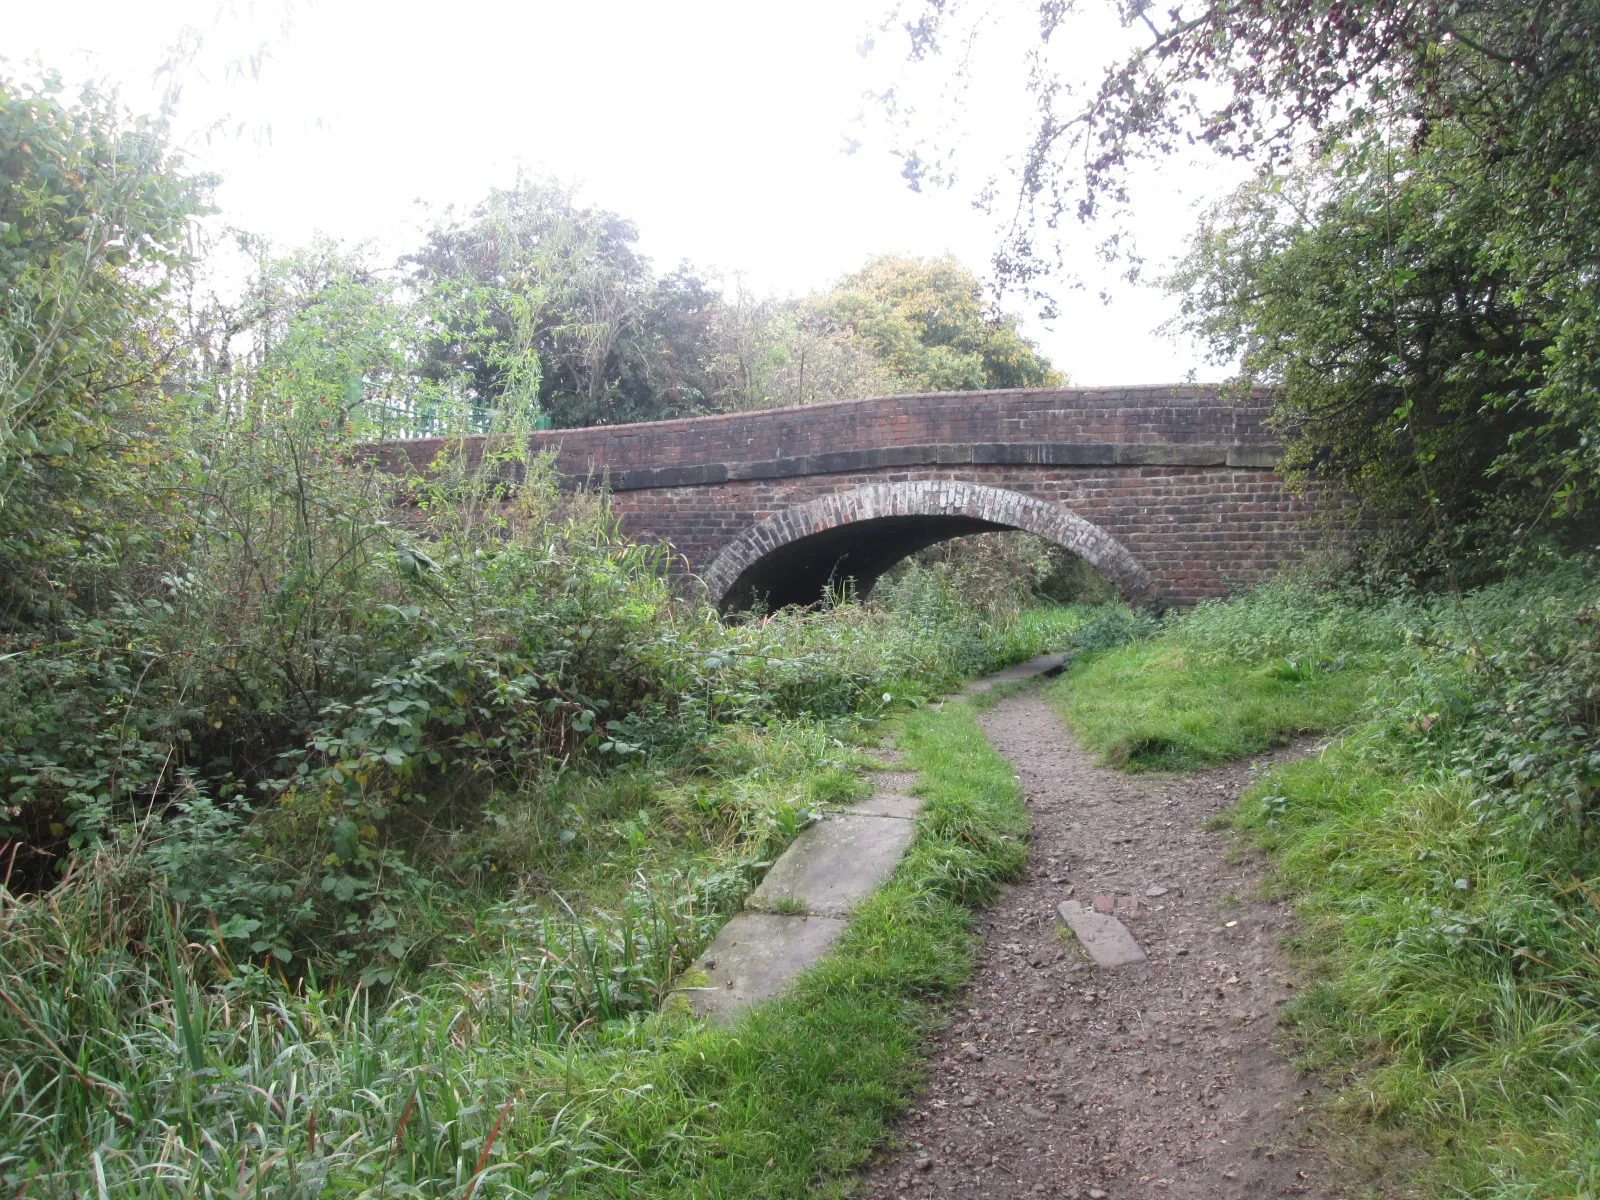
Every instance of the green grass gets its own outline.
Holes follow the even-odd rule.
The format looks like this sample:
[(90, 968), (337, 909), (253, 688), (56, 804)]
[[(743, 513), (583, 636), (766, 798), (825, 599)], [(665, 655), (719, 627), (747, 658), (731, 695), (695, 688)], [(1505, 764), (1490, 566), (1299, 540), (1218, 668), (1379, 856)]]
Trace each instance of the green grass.
[(1186, 613), (1173, 613), (1156, 626), (1108, 610), (1077, 634), (1084, 649), (1050, 692), (1050, 698), (1081, 741), (1107, 764), (1131, 770), (1187, 770), (1213, 765), (1269, 748), (1302, 733), (1331, 731), (1351, 722), (1359, 712), (1373, 677), (1403, 640), (1412, 607), (1403, 602), (1363, 606), (1343, 596), (1289, 580), (1226, 603), (1208, 603)]
[[(800, 1197), (849, 1191), (849, 1172), (882, 1140), (920, 1078), (919, 1039), (972, 966), (971, 906), (1021, 868), (1026, 819), (1010, 768), (989, 746), (963, 703), (907, 716), (897, 737), (927, 799), (915, 842), (896, 877), (858, 912), (835, 954), (800, 979), (792, 992), (723, 1028), (698, 1027), (680, 1013), (653, 1013), (652, 992), (710, 932), (688, 878), (642, 878), (606, 917), (554, 920), (541, 908), (505, 909), (470, 935), (475, 952), (388, 994), (288, 984), (260, 968), (220, 966), (207, 946), (185, 945), (155, 889), (139, 908), (122, 906), (122, 865), (108, 856), (84, 864), (85, 877), (47, 902), (0, 907), (0, 1031), (6, 1035), (0, 1172), (10, 1195), (139, 1197), (244, 1196), (599, 1197)], [(606, 827), (573, 840), (614, 861), (634, 849), (625, 832)], [(818, 785), (831, 797), (848, 793), (834, 777)], [(653, 819), (666, 828), (680, 796)]]
[(1512, 823), (1483, 819), (1470, 786), (1448, 776), (1399, 773), (1376, 758), (1366, 737), (1339, 742), (1322, 755), (1279, 768), (1251, 789), (1234, 813), (1234, 822), (1273, 853), (1277, 888), (1296, 897), (1300, 934), (1294, 954), (1312, 983), (1289, 1013), (1306, 1062), (1332, 1073), (1360, 1071), (1336, 1106), (1354, 1158), (1405, 1155), (1427, 1195), (1538, 1199), (1600, 1195), (1600, 957), (1600, 902), (1592, 852)]
[(918, 790), (926, 804), (915, 841), (897, 876), (856, 914), (837, 952), (803, 976), (787, 996), (760, 1006), (726, 1029), (703, 1029), (667, 1046), (631, 1084), (635, 1096), (597, 1119), (596, 1131), (625, 1151), (630, 1174), (589, 1179), (599, 1194), (701, 1197), (797, 1197), (848, 1192), (852, 1185), (846, 1174), (880, 1143), (921, 1076), (918, 1042), (939, 1013), (928, 1004), (950, 994), (971, 972), (973, 948), (969, 905), (988, 899), (1023, 864), (1026, 817), (1010, 766), (988, 745), (967, 705), (951, 704), (911, 715), (898, 734), (908, 768), (921, 772)]
[(1000, 630), (998, 656), (1010, 663), (1025, 661), (1038, 655), (1068, 649), (1073, 643), (1074, 635), (1108, 607), (1101, 605), (1040, 603), (1025, 609), (1015, 619)]
[(1081, 656), (1051, 695), (1079, 736), (1108, 761), (1129, 769), (1198, 767), (1238, 757), (1308, 728), (1337, 735), (1325, 750), (1268, 772), (1221, 821), (1265, 847), (1273, 864), (1270, 890), (1293, 899), (1299, 918), (1290, 950), (1307, 985), (1286, 1014), (1298, 1056), (1334, 1086), (1325, 1147), (1393, 1194), (1517, 1200), (1600, 1197), (1600, 835), (1600, 809), (1591, 774), (1597, 755), (1594, 696), (1600, 693), (1593, 568), (1572, 564), (1459, 596), (1427, 600), (1325, 596), (1290, 583), (1167, 621), (1155, 635)]
[(1189, 770), (1220, 763), (1269, 748), (1302, 733), (1327, 731), (1348, 723), (1357, 713), (1369, 687), (1371, 669), (1360, 665), (1306, 673), (1284, 664), (1232, 659), (1199, 651), (1164, 638), (1084, 655), (1049, 691), (1050, 699), (1079, 738), (1104, 764), (1135, 770)]

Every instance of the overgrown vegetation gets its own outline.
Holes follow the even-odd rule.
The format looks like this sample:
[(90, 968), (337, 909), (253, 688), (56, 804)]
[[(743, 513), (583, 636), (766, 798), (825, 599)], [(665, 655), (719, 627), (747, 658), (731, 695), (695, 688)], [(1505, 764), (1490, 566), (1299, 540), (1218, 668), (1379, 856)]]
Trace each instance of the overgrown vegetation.
[[(1315, 1059), (1358, 1076), (1346, 1101), (1381, 1147), (1409, 1146), (1430, 1194), (1504, 1197), (1599, 1194), (1595, 1056), (1597, 920), (1600, 650), (1595, 640), (1595, 448), (1600, 445), (1600, 272), (1600, 6), (1592, 0), (1427, 2), (1118, 4), (1136, 43), (1080, 88), (1070, 32), (1083, 9), (1040, 0), (1014, 47), (1034, 110), (997, 266), (1003, 279), (1027, 285), (1069, 260), (1068, 219), (1125, 213), (1133, 165), (1193, 142), (1259, 165), (1255, 178), (1211, 209), (1170, 283), (1183, 305), (1177, 325), (1202, 339), (1240, 385), (1271, 385), (1291, 482), (1339, 490), (1359, 501), (1378, 536), (1360, 548), (1366, 587), (1307, 577), (1171, 620), (1144, 638), (1085, 657), (1055, 692), (1066, 716), (1106, 759), (1133, 768), (1181, 768), (1226, 760), (1311, 731), (1338, 735), (1320, 754), (1270, 775), (1237, 810), (1240, 824), (1268, 844), (1308, 923), (1302, 954), (1321, 982), (1296, 1009)], [(893, 7), (882, 28), (904, 33), (911, 63), (945, 62), (960, 97), (994, 29), (987, 6), (917, 0)], [(954, 139), (896, 87), (883, 95), (912, 136), (904, 149), (908, 179), (949, 182)]]
[[(1600, 6), (1593, 0), (1474, 0), (1418, 3), (1189, 0), (1159, 10), (1141, 2), (1116, 4), (1129, 47), (1090, 71), (1072, 48), (1087, 11), (1052, 0), (1023, 4), (1024, 20), (995, 22), (988, 7), (945, 0), (907, 0), (887, 6), (882, 32), (901, 38), (911, 73), (950, 73), (923, 105), (902, 85), (883, 90), (885, 111), (907, 131), (901, 150), (911, 182), (955, 183), (963, 113), (959, 99), (1000, 49), (997, 81), (1026, 90), (1030, 115), (1018, 159), (995, 266), (1002, 281), (1031, 286), (1083, 254), (1081, 225), (1105, 219), (1099, 246), (1139, 270), (1136, 229), (1125, 227), (1136, 167), (1188, 143), (1257, 165), (1257, 175), (1203, 219), (1187, 259), (1169, 281), (1184, 307), (1181, 321), (1241, 383), (1275, 387), (1275, 422), (1295, 474), (1344, 487), (1385, 523), (1392, 569), (1477, 583), (1494, 577), (1507, 557), (1591, 548), (1600, 408), (1596, 267), (1599, 257)], [(992, 182), (979, 202), (997, 202)]]
[[(662, 552), (621, 538), (603, 496), (567, 491), (525, 449), (530, 429), (927, 389), (1054, 384), (1061, 379), (956, 262), (880, 257), (824, 294), (781, 302), (731, 294), (688, 266), (657, 276), (629, 223), (551, 183), (519, 180), (391, 266), (329, 243), (282, 255), (239, 235), (253, 269), (239, 298), (206, 294), (210, 181), (187, 168), (159, 120), (132, 120), (108, 96), (0, 77), (0, 1175), (17, 1196), (801, 1196), (828, 1189), (877, 1142), (915, 1077), (917, 1034), (971, 963), (967, 914), (1022, 862), (1016, 783), (963, 706), (922, 707), (962, 678), (1068, 644), (1082, 654), (1054, 697), (1105, 760), (1130, 769), (1189, 769), (1316, 732), (1337, 740), (1253, 788), (1236, 821), (1270, 848), (1307, 921), (1302, 956), (1318, 981), (1295, 1010), (1314, 1062), (1362, 1074), (1348, 1115), (1416, 1150), (1424, 1185), (1440, 1194), (1562, 1197), (1600, 1192), (1595, 1015), (1600, 1006), (1600, 648), (1590, 539), (1595, 485), (1595, 4), (1551, 5), (1204, 5), (1151, 27), (1155, 35), (1066, 121), (1047, 56), (1032, 59), (1041, 122), (1001, 275), (1030, 281), (1068, 203), (1092, 216), (1134, 158), (1187, 132), (1275, 167), (1211, 214), (1177, 276), (1187, 323), (1249, 382), (1276, 384), (1293, 482), (1342, 485), (1381, 526), (1363, 576), (1312, 573), (1165, 620), (1117, 606), (1032, 606), (1104, 600), (1103, 582), (1029, 538), (993, 537), (924, 553), (883, 579), (873, 599), (729, 622), (673, 592)], [(929, 801), (903, 868), (796, 990), (721, 1030), (661, 1006), (676, 976), (818, 810), (853, 798), (871, 723), (908, 710), (900, 736)], [(373, 468), (374, 438), (440, 434), (427, 474), (399, 480)], [(935, 50), (959, 4), (904, 25), (919, 55)], [(1047, 41), (1071, 6), (1039, 9)], [(908, 180), (938, 168), (909, 154)]]
[[(193, 938), (154, 871), (128, 877), (137, 860), (129, 847), (104, 847), (42, 901), (11, 901), (0, 915), (0, 969), (7, 984), (0, 1033), (8, 1067), (1, 1166), (9, 1187), (40, 1195), (190, 1196), (211, 1188), (264, 1196), (349, 1194), (387, 1188), (413, 1195), (802, 1195), (863, 1159), (914, 1081), (926, 1000), (949, 992), (971, 967), (968, 905), (983, 899), (1020, 866), (1025, 819), (1010, 768), (988, 746), (965, 705), (914, 714), (899, 735), (928, 807), (903, 869), (854, 919), (841, 947), (782, 998), (723, 1028), (702, 1028), (659, 1004), (664, 991), (745, 892), (750, 856), (792, 834), (795, 802), (822, 803), (851, 793), (842, 744), (811, 726), (810, 742), (737, 726), (720, 773), (664, 788), (661, 780), (590, 779), (561, 812), (583, 832), (528, 864), (577, 883), (584, 908), (550, 906), (541, 887), (458, 908), (446, 964), (375, 990), (284, 975), (228, 956), (222, 937)], [(774, 823), (740, 839), (728, 826), (764, 815)], [(709, 832), (728, 841), (720, 858), (691, 843)], [(700, 864), (698, 871), (663, 869), (674, 855)]]
[[(570, 315), (656, 287), (625, 223), (545, 189), (498, 197), (470, 222), (438, 234), (411, 276), (382, 272), (330, 244), (260, 260), (241, 303), (224, 305), (199, 290), (208, 187), (167, 146), (161, 122), (129, 123), (110, 99), (0, 80), (0, 305), (0, 781), (0, 1188), (29, 1196), (702, 1194), (763, 1177), (777, 1194), (798, 1195), (863, 1155), (905, 1093), (924, 999), (952, 987), (968, 962), (964, 912), (1021, 861), (1015, 785), (960, 711), (910, 718), (908, 752), (929, 759), (930, 808), (904, 871), (799, 995), (725, 1032), (659, 1013), (668, 989), (787, 844), (827, 807), (856, 799), (869, 726), (985, 671), (1066, 643), (1082, 609), (1029, 611), (961, 563), (911, 563), (876, 599), (729, 622), (674, 587), (665, 552), (621, 537), (604, 495), (564, 490), (525, 437), (554, 411), (570, 420), (662, 415), (655, 359), (597, 345)], [(984, 325), (973, 282), (953, 265), (881, 261), (850, 298), (907, 375), (925, 356), (944, 387), (983, 383), (986, 371), (1043, 369), (1011, 327)], [(371, 463), (374, 438), (427, 429), (446, 435), (425, 475), (398, 479)], [(676, 353), (660, 331), (601, 314), (655, 355)], [(813, 1137), (776, 1143), (800, 1119)]]
[(1349, 1130), (1393, 1164), (1406, 1162), (1430, 1196), (1562, 1197), (1595, 1193), (1600, 1069), (1592, 1034), (1600, 1002), (1600, 843), (1596, 840), (1600, 671), (1594, 566), (1584, 561), (1523, 576), (1458, 596), (1320, 591), (1290, 581), (1171, 620), (1155, 635), (1086, 657), (1055, 690), (1063, 713), (1100, 753), (1131, 767), (1190, 766), (1249, 753), (1304, 731), (1343, 731), (1316, 752), (1264, 776), (1233, 812), (1234, 823), (1273, 852), (1277, 887), (1295, 898), (1302, 921), (1295, 951), (1312, 982), (1291, 1011), (1306, 1060), (1325, 1071), (1355, 1076), (1339, 1102)]

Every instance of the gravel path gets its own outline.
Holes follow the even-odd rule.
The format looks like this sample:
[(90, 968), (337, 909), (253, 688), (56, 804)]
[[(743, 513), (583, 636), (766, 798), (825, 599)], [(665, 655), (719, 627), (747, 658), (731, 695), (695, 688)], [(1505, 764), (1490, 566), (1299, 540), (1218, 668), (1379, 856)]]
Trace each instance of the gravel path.
[[(1028, 874), (980, 916), (983, 952), (950, 1027), (932, 1039), (928, 1089), (897, 1129), (902, 1148), (879, 1156), (864, 1174), (868, 1193), (937, 1196), (1081, 1198), (1339, 1196), (1307, 1127), (1315, 1085), (1288, 1066), (1273, 1045), (1276, 1011), (1294, 993), (1279, 943), (1289, 923), (1286, 907), (1260, 900), (1261, 859), (1235, 850), (1230, 835), (1205, 830), (1206, 820), (1235, 797), (1261, 763), (1287, 758), (1293, 751), (1188, 776), (1129, 776), (1099, 768), (1076, 744), (1037, 693), (1005, 699), (981, 719), (986, 735), (1018, 771), (1033, 821)], [(1150, 959), (1144, 964), (1100, 971), (1062, 933), (1056, 905), (1070, 897), (1088, 903), (1109, 896)]]

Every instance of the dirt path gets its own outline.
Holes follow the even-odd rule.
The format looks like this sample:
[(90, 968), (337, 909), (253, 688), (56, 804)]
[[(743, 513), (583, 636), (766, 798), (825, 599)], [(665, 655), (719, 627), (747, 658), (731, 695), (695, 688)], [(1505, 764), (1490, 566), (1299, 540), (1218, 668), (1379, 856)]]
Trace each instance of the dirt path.
[[(1338, 1196), (1306, 1127), (1313, 1084), (1293, 1071), (1273, 1048), (1276, 1010), (1293, 994), (1279, 943), (1289, 919), (1284, 907), (1259, 901), (1260, 859), (1232, 854), (1229, 835), (1206, 831), (1204, 823), (1250, 780), (1253, 763), (1187, 776), (1129, 776), (1097, 768), (1037, 693), (1004, 700), (981, 720), (987, 736), (1017, 769), (1034, 823), (1027, 876), (980, 916), (985, 949), (951, 1026), (933, 1040), (929, 1088), (897, 1131), (906, 1148), (883, 1155), (865, 1174), (869, 1192), (937, 1196), (1088, 1198)], [(1058, 929), (1057, 904), (1068, 897), (1087, 903), (1101, 895), (1137, 898), (1141, 912), (1123, 917), (1149, 958), (1143, 965), (1097, 970)]]

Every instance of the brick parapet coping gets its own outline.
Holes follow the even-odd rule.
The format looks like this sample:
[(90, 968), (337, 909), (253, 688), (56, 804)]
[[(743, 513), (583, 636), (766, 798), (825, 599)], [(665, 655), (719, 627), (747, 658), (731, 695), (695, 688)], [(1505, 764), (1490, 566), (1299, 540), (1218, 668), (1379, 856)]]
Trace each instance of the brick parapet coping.
[[(1280, 450), (1265, 425), (1271, 393), (1258, 390), (1232, 398), (1218, 388), (1192, 386), (1030, 389), (904, 395), (664, 421), (539, 432), (529, 439), (535, 453), (554, 453), (558, 472), (569, 486), (603, 485), (614, 491), (694, 486), (924, 466), (1151, 466), (1271, 468)], [(390, 442), (379, 448), (392, 470), (425, 470), (445, 443), (441, 438)], [(481, 448), (469, 443), (469, 458)]]

